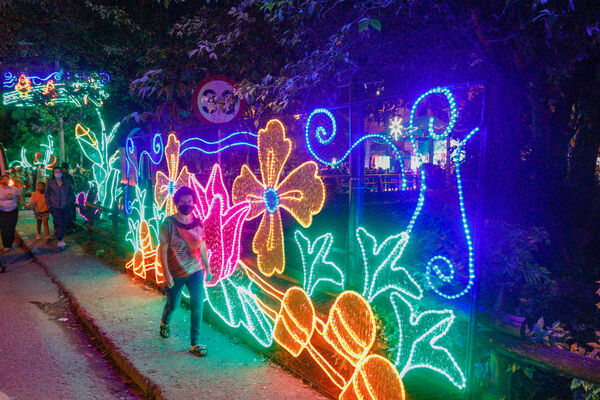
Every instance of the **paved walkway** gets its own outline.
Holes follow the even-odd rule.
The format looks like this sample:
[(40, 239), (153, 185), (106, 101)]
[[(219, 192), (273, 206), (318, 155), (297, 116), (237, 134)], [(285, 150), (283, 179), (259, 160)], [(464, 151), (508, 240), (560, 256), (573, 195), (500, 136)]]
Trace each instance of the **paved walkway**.
[(52, 399), (95, 400), (115, 399), (132, 400), (139, 398), (125, 383), (112, 366), (94, 346), (78, 324), (65, 299), (60, 293), (58, 288), (34, 261), (19, 248), (2, 257), (8, 266), (7, 273), (0, 274), (0, 303), (3, 314), (0, 320), (0, 400), (31, 400)]
[(40, 241), (31, 240), (35, 237), (34, 221), (30, 212), (22, 211), (17, 229), (35, 258), (67, 293), (87, 325), (92, 326), (100, 335), (111, 355), (133, 380), (144, 386), (149, 397), (171, 399), (326, 399), (301, 380), (229, 336), (203, 322), (203, 342), (209, 347), (209, 356), (198, 358), (188, 353), (189, 341), (189, 310), (180, 310), (175, 314), (171, 326), (172, 337), (166, 341), (158, 336), (159, 319), (165, 298), (155, 290), (147, 287), (126, 274), (116, 271), (94, 258), (87, 256), (81, 246), (67, 242), (70, 246), (60, 252)]

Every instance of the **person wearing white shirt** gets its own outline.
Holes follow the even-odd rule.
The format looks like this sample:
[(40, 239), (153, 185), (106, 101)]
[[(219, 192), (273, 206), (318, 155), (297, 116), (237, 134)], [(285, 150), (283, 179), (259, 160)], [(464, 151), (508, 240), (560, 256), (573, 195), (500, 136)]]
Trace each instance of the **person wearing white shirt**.
[(23, 203), (19, 191), (16, 187), (10, 185), (10, 178), (8, 174), (3, 174), (0, 180), (0, 234), (4, 248), (2, 250), (2, 254), (11, 250), (15, 235), (15, 230), (18, 218), (18, 211), (17, 206), (18, 202)]

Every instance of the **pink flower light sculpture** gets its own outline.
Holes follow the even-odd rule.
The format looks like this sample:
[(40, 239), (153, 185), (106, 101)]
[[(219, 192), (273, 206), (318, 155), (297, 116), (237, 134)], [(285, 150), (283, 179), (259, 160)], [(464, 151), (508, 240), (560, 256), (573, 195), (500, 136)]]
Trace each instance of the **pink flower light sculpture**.
[(190, 179), (190, 185), (196, 192), (198, 203), (196, 210), (202, 220), (209, 259), (209, 266), (212, 276), (212, 280), (207, 282), (208, 286), (214, 286), (221, 280), (230, 276), (235, 272), (240, 255), (240, 242), (243, 224), (251, 208), (249, 202), (242, 202), (232, 205), (229, 195), (225, 187), (220, 166), (215, 163), (206, 186), (202, 186), (193, 174)]

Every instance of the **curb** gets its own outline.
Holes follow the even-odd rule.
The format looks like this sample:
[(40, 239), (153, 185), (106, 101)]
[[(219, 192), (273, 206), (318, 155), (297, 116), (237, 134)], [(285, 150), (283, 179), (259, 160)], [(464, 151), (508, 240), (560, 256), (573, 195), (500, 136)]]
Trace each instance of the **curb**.
[(128, 357), (120, 352), (118, 347), (106, 333), (97, 325), (95, 321), (79, 303), (74, 296), (62, 283), (50, 269), (49, 267), (39, 260), (22, 238), (20, 234), (16, 231), (16, 236), (21, 243), (20, 246), (33, 260), (58, 287), (61, 293), (65, 295), (73, 311), (88, 334), (96, 338), (103, 347), (99, 350), (104, 350), (107, 356), (114, 362), (116, 366), (126, 377), (130, 379), (141, 392), (146, 399), (158, 400), (162, 400), (166, 399), (159, 386), (141, 372)]

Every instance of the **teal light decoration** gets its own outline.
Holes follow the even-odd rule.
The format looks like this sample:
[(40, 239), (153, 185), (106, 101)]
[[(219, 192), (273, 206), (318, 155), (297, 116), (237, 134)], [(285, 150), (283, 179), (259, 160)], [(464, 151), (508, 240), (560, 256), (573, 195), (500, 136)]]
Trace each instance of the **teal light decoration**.
[(454, 312), (450, 309), (426, 311), (420, 313), (416, 312), (410, 302), (403, 295), (393, 292), (390, 297), (398, 322), (399, 336), (398, 350), (395, 363), (400, 372), (402, 378), (411, 370), (419, 368), (426, 368), (437, 372), (447, 377), (452, 384), (461, 390), (466, 387), (466, 378), (455, 359), (448, 349), (437, 343), (447, 334), (455, 319)]
[(100, 111), (96, 109), (97, 114), (100, 122), (101, 130), (100, 135), (96, 135), (91, 129), (87, 129), (80, 124), (76, 125), (76, 139), (84, 154), (93, 164), (92, 168), (93, 178), (90, 182), (90, 186), (96, 187), (97, 193), (96, 200), (100, 206), (107, 208), (112, 208), (116, 205), (116, 201), (123, 191), (120, 180), (121, 171), (117, 168), (119, 160), (119, 150), (115, 150), (111, 155), (110, 148), (121, 123), (116, 123), (108, 133), (101, 115)]
[(341, 269), (337, 265), (332, 262), (327, 260), (333, 241), (333, 235), (329, 233), (320, 236), (311, 243), (310, 240), (299, 231), (296, 231), (294, 237), (300, 252), (301, 256), (304, 274), (303, 284), (303, 288), (310, 297), (313, 293), (317, 285), (322, 282), (329, 282), (340, 287), (343, 291), (344, 285), (344, 275)]
[(356, 236), (359, 243), (363, 260), (365, 275), (365, 282), (363, 292), (363, 296), (371, 303), (377, 296), (387, 291), (398, 292), (413, 299), (420, 300), (423, 296), (423, 292), (421, 288), (417, 283), (410, 275), (406, 269), (398, 265), (398, 262), (403, 253), (409, 238), (408, 234), (404, 232), (388, 237), (379, 247), (374, 236), (370, 234), (364, 228), (359, 227), (356, 232)]
[(414, 304), (421, 301), (423, 297), (423, 290), (406, 269), (398, 264), (409, 237), (405, 232), (388, 237), (378, 247), (376, 238), (360, 226), (356, 233), (363, 257), (365, 276), (365, 284), (363, 295), (371, 304), (378, 296), (389, 292), (389, 300), (395, 312), (399, 330), (396, 359), (395, 364), (402, 377), (411, 370), (418, 368), (426, 368), (437, 372), (447, 377), (451, 383), (461, 390), (466, 386), (465, 376), (449, 350), (437, 343), (449, 332), (455, 318), (454, 312), (450, 309), (425, 311), (421, 313), (415, 311)]
[(237, 328), (243, 326), (254, 338), (260, 344), (265, 347), (270, 347), (273, 342), (273, 323), (265, 314), (258, 305), (256, 295), (250, 290), (251, 282), (244, 272), (242, 268), (238, 268), (238, 270), (230, 277), (221, 281), (216, 285), (212, 287), (205, 286), (206, 296), (207, 301), (213, 311), (228, 325), (233, 328)]

